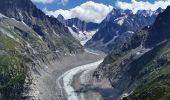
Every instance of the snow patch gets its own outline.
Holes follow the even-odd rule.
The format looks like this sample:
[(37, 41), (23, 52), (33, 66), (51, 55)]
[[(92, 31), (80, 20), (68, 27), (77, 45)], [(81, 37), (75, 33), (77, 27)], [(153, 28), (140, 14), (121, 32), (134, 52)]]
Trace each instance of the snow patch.
[(73, 31), (71, 27), (68, 27), (69, 30), (73, 37), (77, 39), (78, 41), (79, 39), (78, 34), (77, 33)]
[(126, 97), (130, 95), (127, 93), (123, 93), (125, 94), (122, 94), (121, 98), (120, 96), (121, 100)]
[(140, 55), (141, 53), (142, 52), (137, 52), (136, 55)]
[(23, 21), (23, 17), (24, 18), (21, 13), (20, 11), (19, 14), (19, 15), (22, 21)]
[(120, 26), (124, 23), (124, 19), (122, 19), (117, 22)]
[(88, 32), (85, 32), (86, 35), (84, 36), (87, 37), (80, 41), (80, 43), (84, 46), (87, 42), (88, 41), (92, 38), (92, 37), (98, 30), (97, 28), (96, 30)]
[(16, 21), (17, 22), (21, 22), (19, 21), (18, 21), (14, 18), (11, 18), (11, 19)]
[(131, 31), (126, 31), (129, 33), (133, 34), (135, 32)]
[(0, 18), (8, 18), (6, 16), (0, 13)]
[(27, 25), (24, 21), (21, 21), (26, 27)]
[[(80, 41), (81, 44), (84, 45), (85, 45), (86, 42), (91, 39), (94, 34), (98, 31), (98, 29), (91, 31), (78, 31), (78, 33), (74, 32), (72, 28), (70, 27), (68, 27), (69, 30), (73, 37)], [(77, 29), (75, 30), (78, 30), (76, 26), (75, 25), (71, 26)]]
[(114, 20), (115, 22), (116, 20), (117, 24), (119, 24), (121, 27), (123, 25), (124, 21), (128, 16), (126, 15), (127, 16), (120, 17)]
[(74, 25), (71, 26), (77, 30), (79, 29)]

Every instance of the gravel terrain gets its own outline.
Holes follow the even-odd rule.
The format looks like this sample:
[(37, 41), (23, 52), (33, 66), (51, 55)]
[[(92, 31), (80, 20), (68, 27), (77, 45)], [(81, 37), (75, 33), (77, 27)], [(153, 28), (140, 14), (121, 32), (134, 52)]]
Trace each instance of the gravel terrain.
[(71, 55), (59, 60), (51, 62), (51, 63), (47, 65), (42, 65), (45, 66), (45, 69), (41, 70), (40, 69), (38, 74), (33, 74), (34, 79), (33, 80), (33, 85), (31, 86), (33, 90), (31, 93), (33, 95), (34, 95), (36, 100), (67, 100), (67, 95), (63, 89), (63, 84), (61, 80), (60, 82), (61, 86), (58, 85), (58, 81), (57, 81), (60, 76), (67, 71), (76, 67), (79, 66), (91, 63), (98, 61), (103, 58), (104, 58), (105, 55), (101, 53), (99, 54), (101, 55), (96, 55), (94, 52), (92, 55), (91, 51), (85, 52), (86, 53), (75, 55)]

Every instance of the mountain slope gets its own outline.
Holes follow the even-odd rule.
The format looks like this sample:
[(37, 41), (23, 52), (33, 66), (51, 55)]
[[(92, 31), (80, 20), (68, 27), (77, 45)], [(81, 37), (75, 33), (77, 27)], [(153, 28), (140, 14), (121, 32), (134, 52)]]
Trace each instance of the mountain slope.
[[(168, 14), (169, 16), (170, 10), (168, 6), (167, 9), (162, 13), (160, 13), (156, 19), (155, 23), (149, 27), (146, 27), (141, 30), (140, 30), (133, 34), (131, 38), (119, 48), (115, 49), (106, 57), (104, 61), (95, 72), (94, 75), (95, 76), (99, 79), (106, 78), (108, 78), (112, 85), (115, 91), (116, 97), (114, 98), (115, 100), (119, 98), (121, 98), (125, 96), (129, 96), (123, 99), (128, 100), (145, 100), (143, 99), (152, 100), (165, 100), (169, 97), (169, 93), (168, 93), (170, 85), (169, 84), (169, 54), (170, 56), (169, 48), (170, 44), (169, 39), (168, 37), (170, 32), (168, 28), (170, 23), (167, 20)], [(157, 26), (162, 24), (160, 23), (164, 23), (164, 26), (159, 28), (152, 28)], [(155, 38), (155, 36), (159, 36), (160, 37)], [(160, 20), (158, 21), (161, 17), (161, 22)], [(155, 32), (159, 32), (160, 33), (155, 33)], [(157, 41), (152, 41), (155, 40)]]
[[(170, 55), (169, 48), (170, 44), (169, 39), (169, 32), (170, 34), (169, 26), (170, 20), (169, 22), (170, 12), (170, 7), (166, 7), (168, 8), (162, 13), (158, 16), (155, 22), (151, 28), (145, 45), (149, 47), (154, 46), (156, 46), (154, 49), (155, 53), (152, 53), (152, 58), (147, 58), (149, 59), (151, 59), (144, 64), (143, 65), (143, 70), (147, 68), (147, 71), (144, 71), (149, 74), (146, 74), (145, 77), (145, 82), (137, 87), (134, 92), (124, 99), (127, 100), (132, 100), (136, 99), (141, 100), (145, 99), (154, 100), (165, 100), (169, 99), (170, 95), (168, 91), (169, 91), (170, 87), (169, 81), (170, 79), (169, 74), (170, 76), (169, 65), (169, 59)], [(157, 46), (156, 45), (161, 43), (162, 46)], [(146, 57), (141, 58), (141, 61), (145, 59)], [(139, 69), (140, 67), (142, 65), (139, 65)], [(163, 41), (165, 42), (166, 43), (161, 42)], [(164, 41), (168, 41), (169, 42), (166, 42)], [(136, 62), (139, 63), (141, 62)], [(146, 54), (145, 56), (147, 56)]]
[(14, 18), (19, 21), (23, 21), (25, 23), (29, 26), (42, 37), (42, 39), (48, 43), (48, 47), (54, 51), (59, 50), (57, 51), (64, 52), (68, 52), (73, 53), (80, 52), (82, 51), (82, 47), (72, 36), (68, 29), (56, 19), (52, 17), (49, 17), (42, 12), (41, 10), (37, 9), (35, 5), (29, 0), (4, 0), (6, 1), (2, 1), (0, 5), (0, 13), (1, 13), (10, 18)]
[(52, 61), (59, 58), (60, 60), (63, 56), (63, 55), (57, 51), (54, 51), (48, 47), (48, 43), (41, 38), (37, 32), (36, 32), (30, 27), (22, 22), (6, 17), (5, 16), (1, 14), (3, 17), (0, 18), (0, 66), (0, 75), (1, 79), (0, 86), (0, 94), (1, 94), (0, 98), (6, 100), (21, 100), (25, 98), (26, 100), (27, 98), (34, 99), (35, 94), (30, 94), (30, 90), (31, 91), (35, 92), (31, 86), (34, 82), (35, 78), (38, 82), (39, 80), (34, 77), (36, 75), (39, 77), (43, 76), (42, 75), (42, 70), (43, 70), (47, 69), (47, 65)]
[(132, 100), (136, 99), (141, 100), (147, 99), (152, 100), (167, 100), (170, 96), (169, 92), (168, 92), (170, 88), (170, 83), (169, 85), (170, 76), (169, 78), (170, 73), (169, 68), (170, 70), (169, 62), (170, 48), (169, 50), (170, 43), (169, 41), (165, 43), (159, 46), (158, 46), (151, 51), (147, 53), (139, 59), (132, 63), (131, 67), (128, 71), (134, 79), (136, 79), (141, 80), (138, 82), (142, 82), (129, 97), (127, 97), (128, 100)]
[(37, 96), (37, 89), (35, 81), (36, 79), (36, 82), (41, 81), (36, 78), (40, 78), (46, 73), (41, 72), (46, 70), (48, 64), (56, 59), (61, 59), (65, 56), (72, 54), (76, 54), (81, 53), (84, 51), (80, 43), (74, 38), (66, 27), (55, 18), (46, 16), (41, 10), (37, 9), (35, 5), (29, 0), (3, 0), (0, 4), (0, 99), (5, 100), (13, 100), (34, 99), (38, 99), (34, 97)]
[[(18, 99), (22, 99), (21, 93), (25, 92), (24, 91), (24, 84), (28, 84), (24, 82), (28, 74), (29, 70), (27, 64), (29, 63), (33, 63), (37, 54), (41, 52), (39, 51), (44, 49), (48, 46), (45, 46), (44, 42), (39, 38), (38, 39), (38, 34), (35, 32), (30, 28), (21, 22), (16, 21), (15, 19), (11, 19), (6, 17), (1, 17), (0, 20), (0, 65), (0, 75), (1, 79), (0, 84), (0, 92), (1, 96), (0, 98), (3, 100)], [(25, 87), (25, 90), (28, 90), (28, 87)], [(42, 57), (41, 57), (42, 59), (44, 58)]]
[(151, 27), (149, 33), (152, 33), (150, 34), (149, 34), (148, 38), (146, 42), (146, 46), (153, 46), (162, 41), (170, 38), (169, 31), (170, 33), (170, 26), (168, 25), (170, 22), (169, 15), (170, 17), (170, 7), (167, 7), (167, 8), (163, 13), (159, 14), (155, 21), (155, 22)]

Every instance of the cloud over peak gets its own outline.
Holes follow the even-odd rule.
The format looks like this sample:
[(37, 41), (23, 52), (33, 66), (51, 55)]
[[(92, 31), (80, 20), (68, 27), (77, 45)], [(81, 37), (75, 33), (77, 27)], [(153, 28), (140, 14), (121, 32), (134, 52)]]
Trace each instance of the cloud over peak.
[(44, 9), (44, 12), (48, 15), (54, 15), (52, 16), (56, 17), (60, 14), (64, 16), (65, 19), (76, 18), (78, 18), (84, 21), (89, 22), (93, 22), (100, 23), (107, 15), (113, 8), (113, 7), (109, 5), (105, 5), (101, 3), (96, 3), (92, 1), (88, 1), (84, 3), (79, 6), (77, 6), (74, 8), (68, 10), (64, 10), (60, 9), (55, 11), (50, 11), (46, 9)]
[(139, 10), (150, 10), (154, 11), (158, 9), (160, 6), (163, 10), (164, 9), (169, 5), (170, 5), (170, 0), (155, 0), (155, 2), (153, 3), (151, 3), (147, 1), (141, 1), (131, 0), (131, 2), (130, 3), (121, 1), (118, 1), (116, 4), (116, 6), (122, 9), (127, 9), (131, 10), (135, 13)]

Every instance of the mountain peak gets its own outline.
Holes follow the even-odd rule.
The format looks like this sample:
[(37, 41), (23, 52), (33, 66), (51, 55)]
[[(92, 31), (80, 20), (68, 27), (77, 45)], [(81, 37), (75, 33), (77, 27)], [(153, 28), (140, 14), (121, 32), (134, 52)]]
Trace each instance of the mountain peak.
[(164, 8), (163, 10), (160, 6), (156, 11), (159, 12), (163, 12)]
[(170, 6), (167, 6), (166, 10), (165, 8), (165, 13), (168, 12), (170, 12)]
[(65, 24), (65, 19), (64, 18), (60, 13), (57, 18), (57, 20), (63, 24), (64, 26)]
[(60, 13), (57, 17), (57, 19), (65, 20), (64, 19), (64, 18)]

